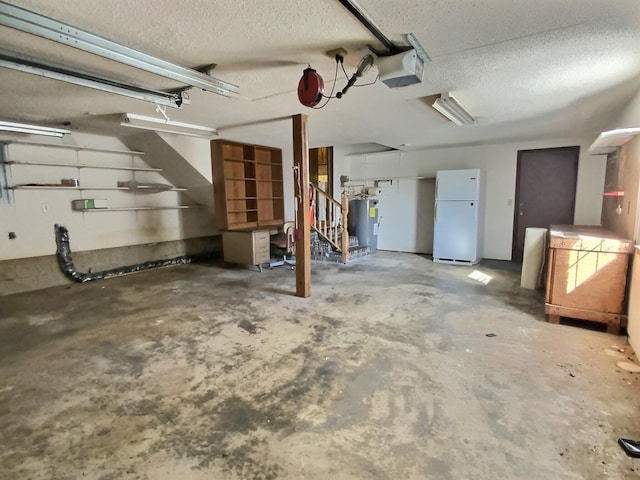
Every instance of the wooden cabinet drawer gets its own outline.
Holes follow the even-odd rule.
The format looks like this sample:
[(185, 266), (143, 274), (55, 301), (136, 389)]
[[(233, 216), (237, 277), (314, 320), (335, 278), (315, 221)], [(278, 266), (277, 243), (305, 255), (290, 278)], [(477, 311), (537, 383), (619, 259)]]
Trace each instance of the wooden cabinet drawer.
[(267, 249), (267, 251), (256, 251), (255, 254), (254, 261), (255, 259), (255, 264), (259, 264), (269, 262), (270, 260), (270, 253)]
[(259, 244), (264, 243), (269, 244), (270, 239), (270, 235), (268, 230), (264, 230), (262, 231), (257, 231), (253, 232), (254, 236), (254, 240), (256, 244), (256, 246)]
[(251, 264), (256, 265), (270, 261), (270, 232), (267, 230), (258, 230), (254, 231), (248, 230), (246, 231), (223, 231), (223, 242), (224, 258), (226, 262), (250, 265)]

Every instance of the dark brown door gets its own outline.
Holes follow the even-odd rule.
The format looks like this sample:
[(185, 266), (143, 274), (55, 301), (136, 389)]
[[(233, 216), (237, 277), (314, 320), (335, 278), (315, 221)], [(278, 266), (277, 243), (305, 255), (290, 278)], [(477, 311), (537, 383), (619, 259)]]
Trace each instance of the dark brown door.
[(324, 191), (329, 197), (333, 198), (333, 147), (320, 147), (309, 149), (309, 181), (317, 187), (319, 187), (319, 182), (324, 182)]
[(579, 146), (558, 148), (529, 150), (518, 151), (517, 167), (514, 229), (512, 255), (512, 260), (522, 263), (525, 232), (527, 227), (538, 227), (547, 228), (552, 224), (573, 224), (579, 153)]

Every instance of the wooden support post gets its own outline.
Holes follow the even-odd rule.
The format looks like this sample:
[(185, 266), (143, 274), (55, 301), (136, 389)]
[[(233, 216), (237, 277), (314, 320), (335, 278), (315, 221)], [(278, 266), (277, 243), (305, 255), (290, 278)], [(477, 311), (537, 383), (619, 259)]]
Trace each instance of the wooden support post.
[(349, 259), (349, 239), (347, 227), (347, 222), (349, 205), (348, 198), (344, 191), (341, 196), (341, 211), (342, 217), (341, 221), (342, 225), (341, 243), (342, 253), (342, 259), (345, 264)]
[(311, 295), (310, 255), (310, 213), (309, 190), (309, 161), (307, 115), (300, 114), (292, 116), (293, 130), (293, 147), (294, 181), (297, 205), (297, 216), (298, 238), (296, 242), (296, 296), (307, 298)]

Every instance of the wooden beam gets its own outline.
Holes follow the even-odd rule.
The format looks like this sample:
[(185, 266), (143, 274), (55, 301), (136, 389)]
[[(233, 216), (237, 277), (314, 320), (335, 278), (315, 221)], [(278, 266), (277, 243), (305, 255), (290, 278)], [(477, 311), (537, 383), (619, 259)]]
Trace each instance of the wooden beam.
[(300, 114), (292, 116), (293, 128), (293, 154), (294, 176), (294, 188), (296, 197), (298, 237), (296, 241), (296, 296), (307, 298), (311, 295), (310, 254), (310, 220), (309, 183), (309, 160), (307, 115)]

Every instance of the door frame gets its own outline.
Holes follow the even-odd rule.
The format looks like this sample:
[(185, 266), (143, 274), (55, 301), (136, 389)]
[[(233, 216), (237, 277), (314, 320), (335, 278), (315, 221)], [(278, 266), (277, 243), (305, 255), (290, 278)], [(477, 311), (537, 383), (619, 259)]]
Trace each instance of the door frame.
[(572, 218), (571, 222), (574, 223), (575, 219), (575, 212), (576, 198), (578, 183), (580, 146), (567, 146), (565, 147), (555, 147), (518, 150), (517, 155), (515, 194), (514, 201), (512, 241), (511, 262), (515, 259), (518, 226), (519, 214), (520, 184), (520, 180), (522, 156), (523, 152), (529, 152), (539, 150), (573, 150), (576, 161), (576, 189), (573, 196), (571, 208), (572, 212)]
[(327, 179), (326, 192), (329, 197), (334, 198), (333, 193), (333, 176), (334, 171), (333, 164), (333, 146), (326, 146), (309, 149), (309, 163), (310, 183), (314, 183), (311, 178), (314, 174), (317, 174), (318, 164), (314, 165), (314, 161), (321, 152), (326, 156), (327, 164)]

